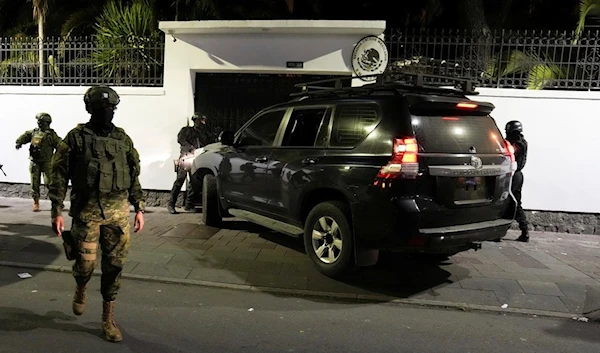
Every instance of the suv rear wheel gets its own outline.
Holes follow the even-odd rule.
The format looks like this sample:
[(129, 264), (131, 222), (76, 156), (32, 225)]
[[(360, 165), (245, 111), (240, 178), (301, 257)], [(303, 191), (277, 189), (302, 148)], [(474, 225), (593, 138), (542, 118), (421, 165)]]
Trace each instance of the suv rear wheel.
[(352, 266), (353, 243), (349, 219), (349, 209), (344, 203), (338, 202), (325, 202), (319, 204), (312, 209), (307, 218), (304, 229), (304, 242), (305, 250), (320, 272), (330, 277), (340, 276), (349, 270)]
[(202, 216), (204, 224), (208, 226), (215, 227), (220, 226), (222, 221), (222, 215), (220, 203), (218, 197), (216, 179), (214, 175), (208, 174), (204, 176), (202, 192)]

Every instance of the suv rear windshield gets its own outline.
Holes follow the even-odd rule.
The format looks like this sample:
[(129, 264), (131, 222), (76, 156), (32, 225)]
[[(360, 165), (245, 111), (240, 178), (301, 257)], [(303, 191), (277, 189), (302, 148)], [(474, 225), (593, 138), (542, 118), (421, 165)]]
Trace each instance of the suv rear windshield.
[[(503, 152), (503, 139), (493, 119), (489, 116), (413, 116), (412, 123), (416, 138), (419, 144), (422, 148), (422, 152), (429, 153), (487, 153), (494, 154)], [(475, 147), (475, 151), (471, 150)]]

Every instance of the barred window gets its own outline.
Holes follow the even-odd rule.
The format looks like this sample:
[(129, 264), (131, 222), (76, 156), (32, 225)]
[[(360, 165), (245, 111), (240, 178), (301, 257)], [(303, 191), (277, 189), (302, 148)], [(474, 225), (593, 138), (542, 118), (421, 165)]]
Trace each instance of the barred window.
[(379, 121), (378, 111), (375, 104), (350, 104), (346, 105), (341, 105), (337, 107), (330, 142), (330, 146), (335, 147), (353, 147), (368, 135), (372, 131)]

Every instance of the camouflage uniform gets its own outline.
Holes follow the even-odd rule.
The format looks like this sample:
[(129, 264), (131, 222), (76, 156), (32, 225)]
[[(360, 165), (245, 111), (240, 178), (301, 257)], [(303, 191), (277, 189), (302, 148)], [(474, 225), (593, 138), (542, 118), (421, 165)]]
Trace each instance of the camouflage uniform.
[(61, 140), (54, 130), (49, 127), (52, 121), (50, 114), (44, 113), (39, 113), (36, 117), (39, 127), (24, 133), (16, 140), (16, 148), (20, 149), (22, 145), (30, 143), (30, 147), (29, 151), (30, 157), (30, 165), (31, 195), (34, 201), (33, 209), (35, 212), (39, 211), (39, 205), (41, 178), (43, 174), (44, 184), (48, 187), (51, 183), (51, 163), (54, 152)]
[[(187, 176), (192, 177), (189, 170), (185, 168), (182, 162), (184, 157), (192, 155), (195, 150), (213, 142), (216, 138), (211, 134), (207, 125), (200, 120), (206, 120), (206, 116), (200, 116), (196, 114), (191, 118), (194, 122), (194, 126), (187, 126), (182, 128), (178, 134), (177, 140), (180, 145), (179, 167), (177, 171), (177, 176), (172, 188), (170, 201), (168, 207), (169, 212), (173, 214), (179, 213), (175, 209), (177, 199), (183, 185), (186, 180)], [(195, 193), (190, 182), (186, 183), (186, 196), (184, 206), (187, 211), (195, 211), (195, 206), (194, 201), (196, 197)]]
[[(79, 248), (79, 255), (72, 268), (77, 285), (73, 303), (73, 311), (80, 316), (85, 308), (85, 290), (95, 268), (98, 242), (102, 251), (102, 262), (101, 293), (104, 301), (103, 328), (108, 340), (119, 341), (122, 337), (112, 318), (112, 311), (120, 286), (120, 278), (130, 246), (129, 201), (134, 207), (136, 212), (144, 212), (145, 202), (143, 192), (138, 179), (140, 172), (139, 156), (130, 137), (120, 128), (116, 127), (110, 122), (101, 127), (94, 125), (94, 111), (93, 104), (101, 105), (106, 101), (104, 109), (113, 109), (119, 101), (118, 95), (112, 89), (105, 87), (93, 87), (85, 94), (86, 105), (92, 114), (92, 119), (87, 124), (80, 124), (68, 133), (65, 138), (59, 145), (53, 160), (53, 180), (49, 194), (52, 204), (51, 214), (53, 219), (61, 214), (69, 180), (72, 184), (70, 214), (73, 219), (71, 232)], [(112, 115), (108, 112), (109, 121), (112, 121)], [(101, 106), (99, 115), (103, 114)]]

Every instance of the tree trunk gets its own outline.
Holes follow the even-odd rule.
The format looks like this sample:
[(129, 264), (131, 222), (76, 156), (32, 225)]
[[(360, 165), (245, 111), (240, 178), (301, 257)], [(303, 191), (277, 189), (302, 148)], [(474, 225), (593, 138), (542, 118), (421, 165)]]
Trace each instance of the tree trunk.
[(286, 3), (288, 8), (288, 12), (291, 14), (295, 13), (294, 12), (294, 0), (285, 0)]
[(39, 67), (39, 85), (43, 87), (44, 81), (44, 20), (43, 16), (38, 16), (38, 45)]
[(483, 2), (483, 0), (459, 0), (459, 6), (461, 21), (465, 27), (474, 31), (481, 34), (487, 35), (490, 33), (490, 29), (486, 19)]

